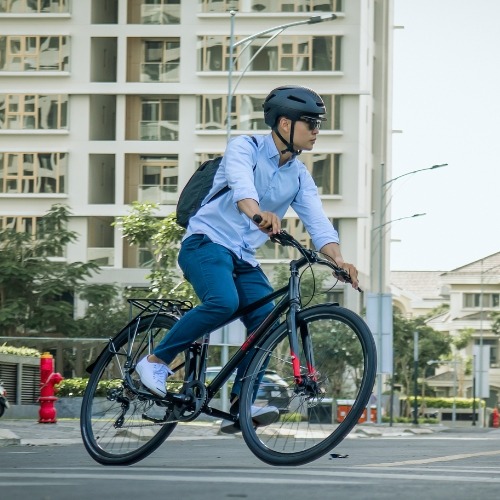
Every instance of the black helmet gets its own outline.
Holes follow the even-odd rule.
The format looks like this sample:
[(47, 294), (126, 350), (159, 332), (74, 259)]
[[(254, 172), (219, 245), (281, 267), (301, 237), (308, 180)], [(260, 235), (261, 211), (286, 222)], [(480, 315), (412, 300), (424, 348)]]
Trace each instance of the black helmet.
[(288, 85), (290, 86), (282, 86), (275, 89), (267, 96), (263, 104), (265, 122), (269, 127), (274, 128), (279, 117), (284, 116), (294, 121), (298, 121), (301, 117), (306, 116), (323, 120), (327, 120), (323, 116), (326, 112), (325, 104), (320, 96), (312, 90), (308, 88), (300, 86)]

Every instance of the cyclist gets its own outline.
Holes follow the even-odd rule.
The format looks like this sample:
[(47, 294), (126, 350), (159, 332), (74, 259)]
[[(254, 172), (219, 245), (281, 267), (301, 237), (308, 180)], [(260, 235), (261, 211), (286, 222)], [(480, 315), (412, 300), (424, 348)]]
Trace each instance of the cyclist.
[[(271, 129), (270, 134), (254, 137), (240, 136), (230, 141), (215, 177), (213, 187), (199, 210), (190, 220), (178, 257), (179, 266), (202, 302), (182, 317), (149, 356), (145, 357), (137, 364), (136, 369), (144, 386), (157, 395), (164, 396), (167, 376), (171, 373), (167, 365), (194, 341), (225, 322), (239, 307), (243, 307), (270, 293), (272, 288), (255, 257), (255, 250), (281, 229), (281, 220), (290, 206), (295, 210), (311, 237), (314, 245), (349, 273), (354, 288), (358, 287), (357, 270), (355, 266), (344, 261), (340, 250), (338, 234), (324, 213), (316, 185), (304, 164), (297, 158), (303, 150), (309, 151), (313, 148), (326, 113), (325, 104), (319, 95), (311, 89), (301, 86), (289, 85), (276, 88), (267, 96), (263, 104), (265, 122)], [(252, 406), (252, 415), (256, 425), (266, 425), (278, 419), (279, 413), (277, 408)], [(268, 303), (242, 319), (248, 332), (253, 331), (263, 320), (274, 306)], [(237, 415), (241, 378), (249, 361), (248, 355), (238, 367), (237, 376), (230, 396), (231, 414)], [(224, 421), (221, 430), (227, 432), (238, 431), (238, 423)], [(226, 185), (231, 188), (226, 194), (207, 202)], [(252, 219), (257, 214), (263, 219), (257, 225)]]

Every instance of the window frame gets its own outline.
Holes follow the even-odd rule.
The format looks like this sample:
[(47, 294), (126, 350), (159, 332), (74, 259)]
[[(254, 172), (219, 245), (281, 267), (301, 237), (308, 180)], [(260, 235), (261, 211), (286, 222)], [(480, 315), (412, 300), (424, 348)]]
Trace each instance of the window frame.
[[(66, 194), (68, 163), (68, 154), (64, 152), (6, 152), (0, 151), (0, 194), (22, 194), (37, 195)], [(52, 163), (54, 167), (52, 176), (43, 175), (44, 167), (40, 157), (50, 154)], [(52, 179), (55, 184), (55, 191), (40, 190), (45, 181), (46, 185), (51, 185), (48, 180)], [(26, 162), (26, 156), (33, 156), (31, 173), (27, 175)], [(16, 190), (11, 190), (7, 187), (11, 181), (15, 181), (17, 186)], [(24, 190), (25, 184), (34, 186), (32, 190)], [(13, 157), (15, 159), (13, 163), (10, 162)]]

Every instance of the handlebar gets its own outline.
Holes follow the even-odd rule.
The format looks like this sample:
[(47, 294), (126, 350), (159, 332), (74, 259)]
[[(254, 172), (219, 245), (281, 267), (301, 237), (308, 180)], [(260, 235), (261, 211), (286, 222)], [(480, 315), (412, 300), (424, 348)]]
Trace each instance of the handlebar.
[[(348, 283), (352, 283), (349, 273), (332, 261), (322, 256), (319, 252), (306, 248), (297, 240), (285, 230), (281, 230), (278, 234), (274, 234), (269, 238), (275, 243), (277, 243), (283, 246), (291, 246), (298, 250), (299, 252), (305, 259), (304, 264), (315, 263), (329, 267), (337, 278), (339, 278)], [(260, 224), (262, 218), (259, 214), (255, 214), (252, 219), (256, 224)], [(362, 292), (362, 291), (359, 287), (357, 291)]]

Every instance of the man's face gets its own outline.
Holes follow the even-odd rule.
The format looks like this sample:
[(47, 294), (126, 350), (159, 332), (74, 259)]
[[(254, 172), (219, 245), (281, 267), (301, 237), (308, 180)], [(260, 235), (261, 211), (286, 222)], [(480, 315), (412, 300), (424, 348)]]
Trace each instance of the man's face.
[[(294, 129), (293, 142), (295, 149), (308, 151), (313, 149), (321, 123), (321, 120), (313, 119), (305, 116), (304, 119), (296, 120)], [(288, 141), (290, 140), (290, 136), (292, 120), (282, 117), (279, 123), (279, 127), (282, 131), (283, 137)]]

